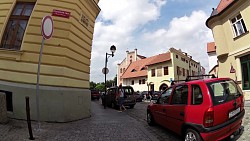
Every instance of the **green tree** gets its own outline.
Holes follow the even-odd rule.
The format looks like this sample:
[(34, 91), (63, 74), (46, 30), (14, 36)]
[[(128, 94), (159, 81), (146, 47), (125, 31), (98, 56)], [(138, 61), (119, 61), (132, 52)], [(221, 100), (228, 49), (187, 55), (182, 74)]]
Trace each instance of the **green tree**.
[(97, 84), (95, 82), (91, 81), (90, 84), (90, 89), (95, 89), (95, 88)]
[(105, 92), (105, 84), (103, 83), (98, 83), (95, 88), (95, 89), (99, 89), (98, 90), (103, 92), (104, 90)]

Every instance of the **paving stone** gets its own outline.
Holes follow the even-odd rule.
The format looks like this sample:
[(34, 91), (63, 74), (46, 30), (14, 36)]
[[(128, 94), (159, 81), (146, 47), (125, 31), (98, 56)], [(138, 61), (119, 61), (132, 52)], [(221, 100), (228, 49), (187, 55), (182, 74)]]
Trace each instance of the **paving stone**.
[[(66, 123), (51, 123), (41, 122), (41, 129), (37, 130), (38, 126), (36, 122), (32, 122), (33, 132), (36, 141), (104, 141), (154, 141), (182, 141), (183, 139), (164, 128), (160, 126), (156, 126), (152, 127), (147, 125), (146, 118), (146, 113), (147, 103), (143, 102), (137, 103), (134, 109), (128, 109), (127, 111), (120, 113), (113, 109), (108, 108), (104, 110), (99, 102), (96, 101), (91, 103), (92, 109), (92, 114), (91, 118), (83, 119), (78, 121)], [(29, 135), (26, 121), (21, 120), (17, 120), (11, 119), (9, 123), (4, 125), (0, 124), (0, 141), (29, 141)], [(243, 124), (245, 130), (241, 136), (236, 140), (241, 141), (245, 141), (249, 140), (250, 136), (250, 106), (245, 106), (246, 113), (244, 117)]]

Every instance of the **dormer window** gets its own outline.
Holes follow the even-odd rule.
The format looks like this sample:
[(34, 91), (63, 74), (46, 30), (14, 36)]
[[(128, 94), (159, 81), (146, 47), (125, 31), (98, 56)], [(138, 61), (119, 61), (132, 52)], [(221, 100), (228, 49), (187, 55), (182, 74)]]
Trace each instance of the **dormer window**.
[(136, 72), (136, 70), (134, 69), (130, 72)]
[(141, 70), (146, 70), (146, 67), (142, 67)]

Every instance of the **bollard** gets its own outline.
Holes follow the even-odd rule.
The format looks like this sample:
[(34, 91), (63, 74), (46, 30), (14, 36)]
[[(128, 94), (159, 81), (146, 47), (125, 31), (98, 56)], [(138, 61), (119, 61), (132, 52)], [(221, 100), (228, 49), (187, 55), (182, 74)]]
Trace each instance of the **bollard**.
[(30, 110), (29, 101), (29, 97), (25, 97), (26, 101), (26, 109), (27, 121), (28, 127), (30, 138), (28, 139), (33, 140), (34, 140), (33, 134), (32, 131), (31, 123), (30, 116)]

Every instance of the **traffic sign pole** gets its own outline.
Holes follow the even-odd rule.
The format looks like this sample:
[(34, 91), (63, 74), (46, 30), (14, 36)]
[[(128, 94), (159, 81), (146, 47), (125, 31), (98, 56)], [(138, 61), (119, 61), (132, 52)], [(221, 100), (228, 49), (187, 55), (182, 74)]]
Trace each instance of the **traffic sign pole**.
[(36, 92), (36, 97), (37, 111), (37, 118), (38, 124), (38, 128), (39, 130), (41, 125), (40, 120), (40, 116), (39, 101), (39, 86), (40, 74), (40, 70), (42, 55), (42, 53), (45, 39), (43, 37), (42, 42), (42, 46), (41, 44), (39, 59), (38, 64), (37, 77)]
[(43, 38), (42, 37), (42, 42), (40, 50), (39, 58), (38, 63), (37, 77), (36, 92), (36, 101), (37, 117), (38, 125), (38, 129), (39, 131), (41, 127), (40, 118), (40, 110), (39, 106), (40, 108), (39, 101), (39, 88), (40, 72), (41, 62), (43, 49), (45, 40), (51, 38), (53, 33), (53, 20), (51, 16), (45, 16), (42, 20), (41, 31)]

